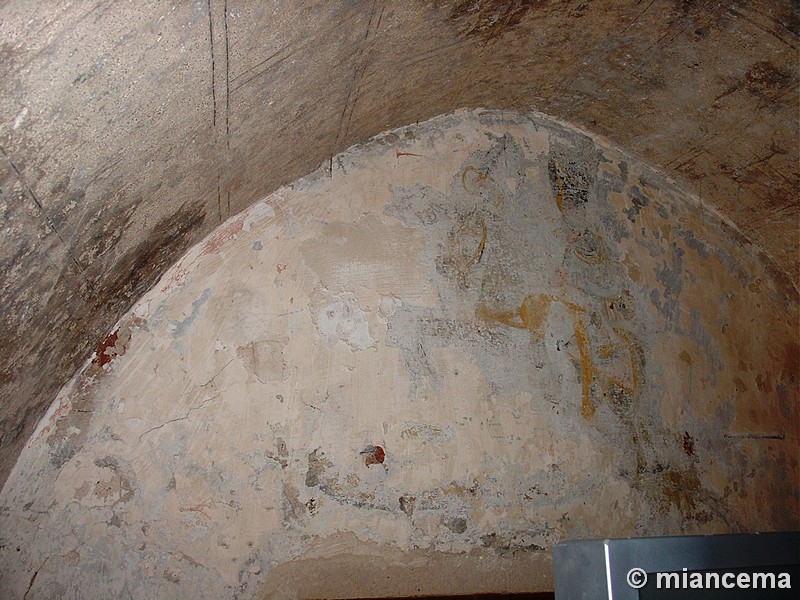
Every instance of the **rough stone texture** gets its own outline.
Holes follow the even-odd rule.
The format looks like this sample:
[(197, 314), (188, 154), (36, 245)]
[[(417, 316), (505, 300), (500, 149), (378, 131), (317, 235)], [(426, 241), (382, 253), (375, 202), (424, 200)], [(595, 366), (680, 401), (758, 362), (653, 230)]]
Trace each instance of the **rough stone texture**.
[(773, 257), (772, 272), (789, 272), (787, 286), (798, 284), (798, 115), (797, 8), (791, 0), (717, 1), (441, 0), (303, 1), (199, 0), (176, 3), (119, 0), (60, 2), (8, 1), (0, 6), (0, 150), (3, 170), (0, 203), (5, 228), (0, 247), (0, 344), (0, 481), (4, 480), (24, 442), (58, 390), (133, 302), (189, 247), (223, 221), (281, 185), (307, 173), (349, 145), (381, 131), (463, 107), (535, 108), (603, 135), (664, 170), (736, 223), (744, 234)]
[(561, 538), (780, 530), (796, 527), (798, 512), (798, 380), (795, 291), (773, 275), (768, 258), (696, 199), (650, 168), (583, 133), (531, 113), (461, 112), (383, 134), (229, 219), (181, 259), (124, 317), (58, 397), (21, 455), (0, 496), (0, 586), (16, 598), (151, 598), (358, 597), (363, 595), (541, 590), (550, 587), (550, 547)]

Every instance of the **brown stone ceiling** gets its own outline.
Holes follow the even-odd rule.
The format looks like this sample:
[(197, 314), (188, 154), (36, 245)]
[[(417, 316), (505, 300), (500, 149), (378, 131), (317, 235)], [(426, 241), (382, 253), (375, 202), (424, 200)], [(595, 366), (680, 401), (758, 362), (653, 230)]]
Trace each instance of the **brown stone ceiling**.
[(742, 230), (741, 244), (766, 251), (794, 297), (798, 278), (798, 11), (793, 1), (665, 1), (317, 0), (294, 1), (212, 0), (172, 3), (116, 0), (59, 3), (11, 0), (0, 6), (0, 143), (2, 171), (0, 186), (4, 228), (0, 251), (0, 344), (0, 482), (4, 480), (25, 440), (57, 391), (127, 309), (186, 248), (226, 219), (274, 189), (299, 177), (350, 145), (386, 129), (465, 107), (479, 106), (541, 111), (599, 134), (661, 169), (697, 195), (704, 209), (719, 211)]

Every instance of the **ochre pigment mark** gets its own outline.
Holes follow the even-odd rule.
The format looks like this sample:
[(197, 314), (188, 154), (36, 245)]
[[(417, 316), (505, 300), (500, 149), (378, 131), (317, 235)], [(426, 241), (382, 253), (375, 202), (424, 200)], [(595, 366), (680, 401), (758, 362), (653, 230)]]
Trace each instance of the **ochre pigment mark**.
[(396, 151), (396, 158), (398, 158), (404, 156), (410, 156), (421, 157), (422, 155), (410, 152), (405, 152), (397, 150)]
[(544, 339), (546, 321), (549, 315), (550, 307), (553, 302), (557, 302), (565, 306), (571, 314), (573, 323), (573, 331), (579, 350), (578, 362), (580, 366), (582, 390), (581, 401), (581, 412), (584, 417), (589, 418), (594, 414), (595, 409), (590, 400), (590, 389), (595, 369), (592, 360), (589, 338), (584, 321), (580, 315), (586, 312), (583, 308), (563, 298), (556, 298), (545, 294), (541, 294), (537, 296), (529, 295), (525, 297), (517, 311), (493, 311), (483, 306), (477, 308), (475, 314), (477, 318), (489, 322), (498, 322), (507, 326), (520, 329), (527, 329), (531, 334), (532, 341), (537, 342)]
[(489, 322), (497, 322), (510, 327), (529, 330), (533, 341), (541, 341), (544, 337), (544, 327), (553, 298), (543, 294), (537, 296), (529, 295), (524, 298), (519, 308), (515, 311), (493, 311), (483, 306), (479, 306), (475, 313), (477, 318)]
[(597, 349), (597, 356), (601, 359), (607, 359), (611, 358), (614, 354), (615, 348), (613, 344), (602, 344)]
[(478, 489), (478, 484), (477, 480), (473, 480), (471, 486), (466, 486), (465, 484), (461, 484), (454, 480), (446, 486), (440, 489), (440, 493), (446, 495), (462, 495), (467, 494), (471, 496), (476, 496)]
[[(601, 377), (626, 392), (634, 395), (640, 387), (643, 358), (641, 349), (630, 333), (618, 327), (612, 327), (612, 332), (620, 340), (626, 354), (630, 373), (630, 383), (600, 368), (593, 359), (590, 335), (582, 315), (587, 312), (584, 308), (565, 299), (543, 294), (526, 296), (516, 311), (496, 311), (481, 305), (476, 308), (475, 317), (486, 322), (497, 322), (510, 327), (529, 330), (533, 343), (544, 340), (547, 321), (552, 303), (559, 303), (568, 309), (572, 319), (573, 332), (578, 348), (578, 355), (567, 353), (570, 358), (578, 363), (581, 375), (581, 414), (588, 419), (593, 416), (596, 410), (591, 401), (590, 395), (592, 383), (596, 377)], [(612, 358), (620, 348), (620, 342), (600, 345), (597, 349), (598, 358), (602, 360)]]
[[(588, 362), (593, 378), (601, 378), (630, 394), (636, 394), (640, 384), (641, 374), (642, 354), (638, 345), (629, 333), (618, 328), (612, 328), (613, 333), (622, 339), (624, 350), (627, 354), (631, 380), (628, 384), (621, 378), (598, 367), (591, 356), (591, 349), (587, 347)], [(619, 345), (611, 343), (598, 346), (597, 355), (601, 360), (613, 357), (617, 352)], [(583, 366), (583, 359), (568, 353), (573, 360), (580, 361)]]
[(464, 217), (460, 226), (449, 234), (448, 245), (448, 252), (445, 261), (454, 267), (459, 277), (463, 279), (471, 268), (480, 261), (484, 251), (488, 235), (488, 231), (485, 221), (472, 212)]
[(596, 410), (590, 401), (590, 388), (593, 378), (592, 374), (593, 370), (588, 336), (585, 325), (582, 318), (577, 317), (574, 323), (574, 332), (577, 344), (579, 349), (582, 392), (581, 413), (583, 417), (588, 418), (592, 417)]
[[(475, 167), (470, 165), (463, 169), (461, 175), (461, 181), (462, 187), (467, 193), (480, 195), (482, 191), (490, 189), (488, 182), (495, 183), (494, 179), (484, 171), (479, 170)], [(503, 194), (500, 192), (496, 192), (493, 202), (494, 206), (497, 207), (503, 202)], [(470, 174), (475, 174), (471, 178)]]
[[(469, 193), (479, 193), (481, 189), (485, 188), (484, 182), (492, 180), (492, 178), (483, 171), (478, 170), (475, 166), (467, 166), (462, 170), (461, 177), (462, 188)], [(467, 182), (473, 181), (475, 186), (478, 190), (471, 189), (473, 185)], [(468, 175), (473, 174), (474, 172), (474, 177), (468, 179)]]

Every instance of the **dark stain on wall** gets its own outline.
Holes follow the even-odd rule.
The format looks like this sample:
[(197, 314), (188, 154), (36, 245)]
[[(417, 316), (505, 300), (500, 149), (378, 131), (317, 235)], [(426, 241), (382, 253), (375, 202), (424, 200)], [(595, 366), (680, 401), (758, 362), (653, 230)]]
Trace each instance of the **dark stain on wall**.
[(767, 103), (777, 101), (787, 90), (791, 86), (793, 78), (791, 74), (782, 70), (769, 61), (761, 61), (751, 65), (744, 77), (743, 82), (747, 91)]
[[(82, 274), (75, 271), (74, 265), (65, 259), (62, 273), (53, 285), (48, 279), (26, 291), (42, 288), (37, 292), (48, 299), (45, 309), (36, 316), (34, 326), (26, 329), (35, 335), (24, 336), (17, 328), (27, 324), (3, 322), (4, 338), (22, 340), (6, 346), (16, 352), (4, 354), (0, 371), (0, 378), (12, 381), (15, 373), (28, 371), (53, 374), (46, 378), (30, 378), (20, 383), (26, 390), (12, 391), (15, 396), (30, 393), (39, 400), (36, 404), (16, 411), (13, 415), (0, 421), (0, 449), (19, 447), (31, 432), (42, 412), (52, 401), (59, 389), (93, 350), (98, 352), (95, 367), (102, 368), (116, 355), (112, 350), (117, 343), (113, 333), (108, 333), (115, 320), (129, 308), (195, 240), (205, 218), (204, 206), (198, 204), (186, 206), (158, 222), (145, 239), (120, 257), (111, 258), (112, 252), (106, 254), (113, 267), (97, 257), (86, 257), (87, 269)], [(53, 441), (53, 459), (58, 464), (64, 464), (81, 444), (81, 440), (68, 441), (65, 431), (59, 442)], [(16, 306), (26, 298), (12, 298), (7, 315), (22, 314), (24, 309)], [(78, 419), (87, 419), (92, 407), (72, 407)], [(100, 344), (96, 345), (97, 331), (106, 332)], [(4, 461), (0, 468), (4, 476), (11, 468)], [(77, 354), (66, 349), (80, 348)], [(73, 311), (63, 310), (63, 306), (71, 306)], [(85, 279), (76, 290), (80, 277)]]
[(438, 2), (434, 4), (441, 5), (448, 4), (450, 10), (449, 17), (456, 25), (463, 36), (480, 39), (485, 43), (502, 36), (518, 27), (523, 20), (530, 14), (547, 6), (550, 0), (514, 0), (510, 1), (496, 0), (456, 0), (452, 3)]
[(204, 206), (198, 204), (186, 206), (159, 221), (144, 241), (115, 260), (113, 267), (87, 291), (89, 297), (98, 301), (111, 298), (127, 307), (137, 298), (155, 284), (157, 277), (185, 251), (193, 241), (206, 216)]
[(682, 443), (685, 454), (690, 457), (694, 456), (695, 450), (694, 440), (688, 432), (684, 432)]

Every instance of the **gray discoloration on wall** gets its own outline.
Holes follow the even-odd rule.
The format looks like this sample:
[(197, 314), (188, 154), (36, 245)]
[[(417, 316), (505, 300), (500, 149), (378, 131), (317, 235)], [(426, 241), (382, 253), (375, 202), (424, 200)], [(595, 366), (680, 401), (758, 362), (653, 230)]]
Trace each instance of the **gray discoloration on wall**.
[[(549, 550), (558, 539), (779, 529), (793, 526), (797, 512), (797, 346), (791, 316), (796, 307), (760, 259), (741, 248), (727, 226), (652, 169), (585, 134), (535, 115), (486, 110), (457, 113), (390, 133), (347, 151), (324, 168), (227, 221), (181, 259), (131, 311), (58, 398), (27, 446), (0, 497), (0, 582), (13, 594), (43, 599), (54, 595), (230, 598), (369, 595), (377, 592), (338, 566), (359, 560), (377, 574), (376, 556), (385, 557), (423, 593), (545, 589), (550, 585)], [(455, 583), (417, 576), (421, 564), (446, 565), (470, 573)], [(382, 594), (405, 588), (389, 575)], [(296, 578), (296, 568), (316, 575)]]
[(200, 297), (193, 301), (191, 305), (191, 313), (181, 320), (173, 322), (174, 329), (172, 333), (174, 338), (181, 338), (191, 326), (197, 318), (201, 308), (207, 301), (211, 294), (211, 290), (207, 287), (203, 292)]

